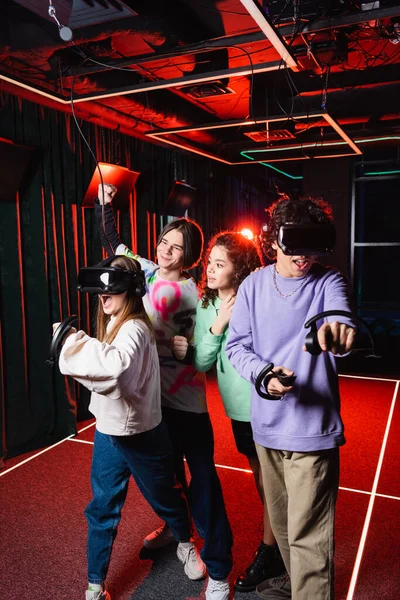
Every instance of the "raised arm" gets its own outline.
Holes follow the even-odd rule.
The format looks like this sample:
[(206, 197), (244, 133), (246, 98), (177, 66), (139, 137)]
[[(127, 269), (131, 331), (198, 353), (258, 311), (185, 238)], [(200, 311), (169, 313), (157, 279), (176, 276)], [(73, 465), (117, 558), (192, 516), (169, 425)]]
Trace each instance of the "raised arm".
[(94, 203), (96, 219), (102, 245), (109, 256), (117, 253), (117, 249), (122, 243), (116, 226), (111, 203), (114, 196), (117, 190), (113, 185), (106, 183), (103, 185), (99, 185), (98, 192), (98, 198), (96, 198)]
[(143, 258), (136, 254), (121, 241), (116, 225), (112, 208), (112, 200), (117, 192), (117, 188), (108, 182), (103, 185), (99, 185), (98, 192), (98, 198), (94, 201), (96, 219), (102, 245), (109, 256), (114, 254), (119, 255), (124, 255), (138, 260), (142, 268), (145, 273), (146, 279), (153, 273), (156, 266), (153, 261)]

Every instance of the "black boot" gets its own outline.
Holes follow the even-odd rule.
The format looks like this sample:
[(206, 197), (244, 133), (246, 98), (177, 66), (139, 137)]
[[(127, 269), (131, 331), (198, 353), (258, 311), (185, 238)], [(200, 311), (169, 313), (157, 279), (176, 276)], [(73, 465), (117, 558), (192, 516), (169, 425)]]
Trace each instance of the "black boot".
[(285, 572), (285, 567), (277, 545), (273, 546), (267, 545), (262, 540), (259, 546), (250, 565), (237, 579), (235, 583), (235, 590), (241, 592), (250, 592), (255, 590), (256, 586), (267, 579), (281, 574)]

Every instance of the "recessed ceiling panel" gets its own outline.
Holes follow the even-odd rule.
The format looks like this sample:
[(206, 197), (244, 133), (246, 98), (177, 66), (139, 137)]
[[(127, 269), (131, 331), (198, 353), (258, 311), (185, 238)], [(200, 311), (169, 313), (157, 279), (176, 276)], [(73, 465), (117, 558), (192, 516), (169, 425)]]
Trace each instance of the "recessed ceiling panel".
[[(306, 113), (226, 122), (146, 132), (149, 137), (228, 164), (241, 164), (251, 162), (274, 162), (362, 154), (361, 150), (332, 117), (326, 112)], [(212, 154), (208, 148), (202, 148), (201, 143), (196, 141), (196, 131), (199, 136), (205, 132), (216, 136)], [(260, 144), (260, 138), (264, 138), (264, 143)]]

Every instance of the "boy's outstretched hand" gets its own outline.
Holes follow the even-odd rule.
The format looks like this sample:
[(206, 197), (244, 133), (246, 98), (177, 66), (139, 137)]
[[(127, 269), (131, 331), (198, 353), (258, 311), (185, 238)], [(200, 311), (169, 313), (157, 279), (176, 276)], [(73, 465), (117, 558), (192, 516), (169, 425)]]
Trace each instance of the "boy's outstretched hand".
[(355, 328), (342, 323), (334, 321), (336, 322), (325, 322), (319, 329), (317, 335), (319, 344), (323, 351), (329, 351), (335, 355), (342, 355), (350, 352), (353, 346), (356, 332)]
[(114, 185), (107, 183), (102, 184), (99, 184), (98, 189), (98, 195), (99, 201), (101, 205), (111, 203), (114, 197), (117, 192), (117, 188)]

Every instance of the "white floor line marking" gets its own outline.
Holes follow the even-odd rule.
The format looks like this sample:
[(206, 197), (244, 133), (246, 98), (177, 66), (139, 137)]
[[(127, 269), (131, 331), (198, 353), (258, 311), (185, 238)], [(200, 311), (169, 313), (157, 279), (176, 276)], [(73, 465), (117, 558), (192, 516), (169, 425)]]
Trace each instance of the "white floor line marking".
[(370, 495), (372, 493), (369, 491), (361, 490), (350, 488), (343, 487), (339, 486), (339, 490), (352, 492), (362, 494)]
[(94, 420), (93, 422), (82, 429), (77, 431), (77, 435), (78, 435), (83, 432), (92, 427), (95, 426), (96, 422)]
[(375, 381), (383, 381), (395, 383), (398, 383), (400, 380), (396, 379), (384, 378), (375, 377), (363, 376), (352, 375), (344, 374), (339, 374), (339, 377), (348, 378), (359, 379)]
[(399, 382), (397, 382), (393, 396), (382, 445), (374, 480), (370, 498), (359, 545), (348, 593), (346, 600), (352, 600), (353, 598), (361, 563), (362, 557), (364, 550), (368, 531), (371, 519), (373, 507), (375, 501), (376, 493), (382, 466), (390, 428), (392, 420), (397, 396), (399, 389)]
[(382, 494), (377, 493), (376, 496), (379, 497), (385, 498), (387, 499), (400, 500), (400, 497), (388, 495)]
[[(252, 474), (252, 471), (249, 469), (240, 468), (231, 466), (218, 464), (216, 462), (215, 466), (219, 468), (237, 471), (240, 472)], [(372, 492), (368, 491), (351, 488), (343, 487), (339, 487), (339, 490), (368, 495), (372, 495)], [(75, 438), (71, 438), (68, 440), (72, 442), (83, 443), (92, 445), (95, 443), (90, 441), (84, 440), (80, 440)], [(376, 496), (396, 500), (400, 500), (400, 497), (392, 496), (376, 493)]]
[[(28, 462), (48, 451), (65, 442), (74, 438), (75, 434), (69, 436), (52, 445), (47, 447), (28, 458), (1, 472), (0, 473), (0, 477), (6, 474)], [(76, 435), (77, 435), (88, 429), (94, 425), (95, 425), (95, 421), (93, 423), (85, 427), (78, 431)]]
[(0, 477), (1, 477), (7, 473), (8, 473), (17, 468), (30, 461), (44, 453), (63, 443), (67, 440), (71, 438), (74, 434), (70, 436), (69, 436), (50, 446), (44, 449), (28, 458), (13, 466), (0, 473)]
[(215, 464), (215, 466), (224, 469), (233, 470), (252, 474), (252, 471), (249, 469), (238, 468), (230, 466), (225, 465)]

